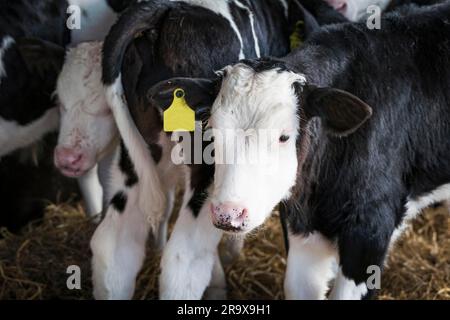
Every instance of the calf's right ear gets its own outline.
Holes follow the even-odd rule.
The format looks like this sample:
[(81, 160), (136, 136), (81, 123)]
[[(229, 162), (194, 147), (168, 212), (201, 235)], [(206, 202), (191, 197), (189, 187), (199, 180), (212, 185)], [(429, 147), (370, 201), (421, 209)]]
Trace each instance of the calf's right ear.
[(65, 49), (62, 47), (46, 41), (35, 38), (22, 38), (17, 40), (17, 47), (30, 73), (34, 74), (38, 74), (41, 78), (45, 79), (49, 73), (57, 76), (60, 72), (64, 63), (65, 55)]
[(207, 120), (210, 115), (210, 110), (217, 96), (220, 89), (220, 82), (217, 80), (204, 79), (198, 78), (175, 78), (161, 82), (149, 89), (147, 93), (147, 97), (150, 103), (161, 110), (164, 111), (169, 108), (173, 101), (175, 89), (183, 89), (185, 93), (185, 99), (190, 108), (195, 111), (197, 120)]
[(343, 137), (350, 135), (359, 129), (372, 115), (372, 108), (367, 104), (357, 97), (350, 93), (345, 91), (333, 88), (325, 88), (307, 87), (304, 97), (304, 108), (307, 118), (319, 117), (322, 121), (322, 124), (327, 133), (334, 136)]

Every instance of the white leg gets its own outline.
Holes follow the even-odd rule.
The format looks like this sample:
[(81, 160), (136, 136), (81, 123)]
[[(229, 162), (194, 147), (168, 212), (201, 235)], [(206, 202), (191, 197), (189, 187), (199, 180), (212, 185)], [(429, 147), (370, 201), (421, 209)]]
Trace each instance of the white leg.
[(336, 278), (334, 286), (329, 298), (331, 300), (359, 300), (363, 298), (368, 292), (367, 287), (365, 283), (363, 283), (357, 286), (354, 281), (349, 279), (344, 276), (341, 270), (340, 270)]
[(122, 175), (115, 165), (112, 174), (112, 182), (111, 189), (115, 194), (104, 219), (97, 229), (91, 241), (91, 247), (93, 254), (92, 266), (93, 270), (94, 298), (99, 299), (108, 299), (112, 300), (123, 299), (131, 299), (134, 293), (136, 276), (141, 268), (145, 257), (145, 247), (150, 225), (147, 220), (147, 216), (138, 209), (137, 204), (138, 184), (128, 190), (125, 186)]
[(334, 276), (333, 269), (333, 265), (336, 261), (336, 250), (332, 244), (320, 234), (315, 233), (306, 237), (290, 235), (289, 240), (290, 245), (287, 264), (287, 269), (285, 281), (285, 294), (287, 299), (292, 300), (316, 300), (325, 299), (328, 288), (328, 281)]
[(206, 202), (197, 218), (194, 217), (191, 210), (186, 206), (184, 206), (176, 223), (174, 230), (163, 254), (161, 265), (162, 270), (160, 280), (160, 298), (164, 300), (200, 300), (211, 280), (214, 263), (217, 255), (217, 248), (223, 233), (213, 226), (211, 220), (209, 213), (209, 202)]
[(99, 181), (97, 171), (97, 166), (85, 175), (79, 178), (78, 181), (85, 204), (86, 208), (86, 212), (89, 217), (93, 217), (101, 213), (102, 209), (102, 203), (103, 193), (102, 188)]
[(157, 250), (162, 251), (167, 243), (169, 222), (174, 208), (175, 196), (175, 191), (174, 189), (167, 192), (166, 200), (167, 204), (165, 212), (155, 236), (155, 246)]
[(220, 258), (217, 251), (215, 257), (214, 264), (213, 268), (211, 281), (206, 291), (204, 296), (206, 300), (226, 300), (227, 295), (226, 288), (226, 279), (224, 270), (222, 266)]
[(102, 208), (106, 209), (109, 203), (114, 195), (112, 193), (109, 189), (111, 182), (111, 175), (112, 167), (114, 163), (115, 156), (119, 149), (118, 147), (108, 154), (99, 162), (98, 167), (98, 175), (99, 179), (103, 192), (102, 204)]

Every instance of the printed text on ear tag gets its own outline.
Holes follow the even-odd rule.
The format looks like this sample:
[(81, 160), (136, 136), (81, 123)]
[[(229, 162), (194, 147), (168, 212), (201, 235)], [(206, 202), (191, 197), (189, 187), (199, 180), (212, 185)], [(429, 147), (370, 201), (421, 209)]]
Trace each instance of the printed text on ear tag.
[(180, 89), (176, 89), (174, 92), (174, 99), (171, 106), (164, 112), (164, 131), (169, 132), (184, 131), (191, 132), (195, 131), (195, 111), (190, 108), (187, 103), (185, 99), (185, 94), (184, 90)]

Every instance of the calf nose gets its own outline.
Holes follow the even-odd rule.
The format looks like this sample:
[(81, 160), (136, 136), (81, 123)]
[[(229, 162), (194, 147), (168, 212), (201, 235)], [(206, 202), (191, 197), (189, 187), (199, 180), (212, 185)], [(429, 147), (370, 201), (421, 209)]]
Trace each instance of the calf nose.
[(212, 217), (214, 225), (218, 228), (226, 231), (237, 232), (242, 231), (246, 227), (248, 216), (248, 210), (244, 207), (240, 205), (235, 203), (228, 202), (217, 205), (212, 204), (211, 209)]
[(71, 148), (61, 147), (57, 147), (55, 151), (55, 164), (58, 168), (67, 169), (77, 170), (81, 168), (83, 160), (83, 153), (79, 151), (75, 150)]

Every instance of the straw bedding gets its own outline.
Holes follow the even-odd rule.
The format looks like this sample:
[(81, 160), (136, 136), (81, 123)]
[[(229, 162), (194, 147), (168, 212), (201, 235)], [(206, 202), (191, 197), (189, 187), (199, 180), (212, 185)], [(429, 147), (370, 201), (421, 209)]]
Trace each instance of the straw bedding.
[[(4, 230), (1, 231), (0, 239), (0, 299), (92, 299), (89, 240), (95, 229), (95, 224), (84, 217), (81, 207), (60, 206), (50, 205), (45, 218), (28, 226), (20, 235), (13, 235)], [(436, 209), (427, 211), (411, 226), (392, 251), (385, 274), (382, 279), (382, 289), (379, 293), (378, 299), (450, 299), (450, 215), (444, 206)], [(226, 270), (230, 299), (283, 299), (282, 285), (286, 264), (285, 252), (278, 219), (274, 215), (262, 229), (248, 237), (245, 247), (239, 259)], [(157, 299), (157, 291), (160, 254), (152, 251), (149, 244), (148, 258), (138, 279), (135, 299)], [(82, 290), (67, 290), (66, 282), (68, 275), (66, 271), (69, 265), (78, 265), (82, 271)]]

